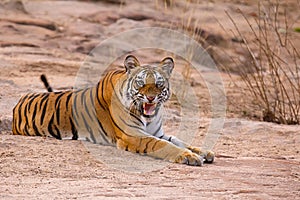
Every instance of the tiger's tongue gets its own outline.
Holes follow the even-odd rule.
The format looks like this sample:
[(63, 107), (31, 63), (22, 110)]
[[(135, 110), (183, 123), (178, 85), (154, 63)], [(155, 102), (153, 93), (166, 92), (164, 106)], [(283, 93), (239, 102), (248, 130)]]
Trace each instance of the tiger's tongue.
[(143, 107), (144, 113), (146, 115), (153, 115), (155, 112), (156, 104), (152, 103), (144, 103), (143, 105), (144, 109)]

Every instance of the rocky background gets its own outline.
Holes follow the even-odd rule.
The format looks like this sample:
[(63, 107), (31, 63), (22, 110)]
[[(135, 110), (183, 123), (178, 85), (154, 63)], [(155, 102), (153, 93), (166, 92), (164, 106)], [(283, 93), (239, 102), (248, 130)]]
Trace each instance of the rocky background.
[[(207, 2), (195, 1), (154, 1), (140, 0), (66, 1), (17, 0), (11, 1), (7, 0), (0, 3), (0, 185), (0, 199), (101, 199), (105, 198), (122, 199), (279, 199), (297, 199), (300, 195), (300, 146), (300, 129), (298, 125), (290, 126), (261, 122), (261, 111), (247, 103), (251, 100), (243, 97), (243, 92), (232, 82), (239, 83), (239, 77), (235, 73), (240, 66), (232, 62), (232, 57), (248, 58), (247, 52), (240, 47), (240, 38), (230, 34), (234, 26), (227, 17), (226, 10), (235, 20), (243, 34), (252, 37), (245, 21), (240, 18), (239, 8), (248, 16), (255, 16), (257, 12), (257, 1), (238, 1), (216, 0)], [(44, 92), (45, 90), (39, 78), (41, 74), (46, 74), (51, 84), (55, 90), (71, 89), (74, 85), (77, 74), (88, 53), (102, 41), (126, 30), (153, 26), (181, 30), (195, 38), (209, 53), (220, 70), (218, 74), (223, 78), (227, 100), (227, 117), (220, 135), (213, 148), (217, 155), (215, 163), (201, 167), (192, 167), (153, 160), (149, 162), (159, 162), (160, 167), (145, 170), (115, 169), (110, 165), (121, 153), (108, 147), (95, 146), (91, 147), (81, 141), (59, 140), (48, 138), (13, 136), (11, 132), (12, 109), (22, 95), (29, 92)], [(205, 137), (211, 121), (210, 95), (205, 83), (199, 74), (185, 71), (185, 62), (177, 57), (176, 71), (189, 74), (187, 80), (199, 99), (200, 110), (199, 119), (200, 124), (195, 135), (191, 140), (194, 145), (201, 146)], [(179, 123), (181, 115), (176, 99), (172, 99), (167, 106), (171, 109), (166, 122), (166, 134), (175, 134), (171, 122)], [(282, 4), (288, 11), (289, 20), (299, 24), (299, 2), (290, 0)], [(143, 166), (148, 158), (131, 154), (126, 156), (133, 162), (132, 166), (139, 165)], [(138, 53), (143, 62), (157, 60), (157, 55), (145, 52)], [(102, 163), (95, 155), (101, 153), (109, 159)], [(231, 79), (224, 70), (225, 65), (231, 72)], [(120, 165), (126, 165), (127, 159), (119, 161)], [(208, 76), (210, 72), (203, 72), (201, 76)], [(298, 35), (294, 41), (300, 41)], [(117, 60), (115, 64), (123, 64)]]

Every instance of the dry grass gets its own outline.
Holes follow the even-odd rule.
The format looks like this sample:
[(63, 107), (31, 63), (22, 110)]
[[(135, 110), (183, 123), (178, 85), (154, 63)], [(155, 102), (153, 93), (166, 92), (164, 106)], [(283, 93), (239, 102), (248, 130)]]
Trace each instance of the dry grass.
[[(184, 10), (194, 10), (188, 15), (187, 16), (184, 12), (177, 15), (176, 14), (177, 19), (173, 20), (174, 21), (169, 21), (166, 23), (161, 23), (160, 26), (173, 30), (179, 31), (189, 36), (202, 44), (202, 45), (207, 47), (207, 45), (203, 45), (206, 41), (202, 38), (200, 32), (203, 31), (199, 29), (198, 24), (198, 20), (200, 19), (194, 19), (193, 14), (194, 11), (195, 13), (195, 8), (194, 8), (190, 5), (191, 1), (192, 0), (186, 0), (182, 2), (177, 2), (174, 0), (167, 0), (159, 1), (161, 0), (156, 0), (155, 3), (158, 10), (168, 11), (172, 12), (172, 11), (176, 6), (180, 7), (183, 5), (177, 5), (177, 3), (182, 4), (180, 3), (184, 4)], [(182, 75), (184, 80), (184, 87), (187, 87), (191, 81), (192, 71), (191, 61), (194, 56), (195, 52), (193, 52), (193, 49), (187, 49), (188, 51), (188, 57), (184, 58), (180, 58), (186, 60), (186, 61), (183, 67)], [(185, 99), (186, 96), (185, 89), (182, 89), (181, 99)], [(200, 0), (194, 0), (196, 4), (200, 2)]]
[[(246, 84), (247, 89), (259, 105), (263, 112), (263, 120), (283, 124), (300, 124), (300, 73), (299, 64), (300, 56), (299, 52), (295, 47), (289, 31), (292, 25), (288, 23), (286, 10), (281, 8), (279, 2), (274, 3), (268, 2), (267, 6), (259, 3), (258, 8), (258, 16), (254, 17), (254, 22), (240, 10), (240, 14), (247, 23), (255, 39), (252, 42), (241, 33), (241, 29), (229, 14), (227, 14), (234, 26), (236, 36), (242, 39), (241, 46), (246, 49), (250, 56), (251, 63), (243, 63), (246, 68), (240, 68), (239, 72), (243, 82)], [(280, 23), (279, 16), (279, 11), (284, 18), (283, 23)], [(253, 52), (258, 49), (258, 56)], [(248, 67), (251, 67), (251, 74)]]
[[(233, 31), (234, 37), (247, 54), (241, 60), (234, 58), (232, 60), (237, 66), (241, 66), (237, 70), (244, 84), (235, 90), (240, 91), (245, 91), (252, 96), (242, 95), (247, 99), (251, 98), (251, 101), (244, 101), (249, 104), (247, 106), (261, 110), (262, 118), (265, 121), (283, 124), (300, 124), (300, 86), (299, 51), (295, 46), (292, 39), (291, 34), (293, 22), (289, 21), (284, 6), (281, 6), (279, 1), (274, 2), (270, 1), (264, 1), (258, 4), (258, 10), (257, 15), (247, 15), (241, 11), (239, 11), (240, 16), (239, 20), (245, 20), (247, 27), (239, 27), (227, 11), (226, 14), (235, 27)], [(190, 1), (185, 1), (186, 8), (190, 11), (188, 15), (183, 13), (175, 16), (180, 19), (175, 20), (167, 25), (162, 23), (162, 26), (172, 29), (179, 30), (189, 35), (201, 44), (206, 51), (213, 57), (216, 53), (214, 51), (215, 41), (223, 41), (222, 37), (208, 33), (199, 26), (199, 19), (193, 16), (193, 12), (197, 12), (190, 5)], [(157, 8), (161, 7), (165, 10), (171, 9), (177, 6), (178, 2), (171, 0), (166, 0), (162, 2), (156, 1)], [(190, 70), (190, 66), (185, 66), (183, 73), (184, 80), (190, 81), (192, 74)], [(252, 114), (247, 110), (248, 116), (256, 116), (258, 110), (254, 110)], [(245, 29), (249, 29), (251, 34), (246, 36), (242, 33)], [(191, 57), (195, 53), (190, 51)], [(200, 2), (195, 0), (195, 4)], [(225, 66), (219, 66), (223, 69)]]

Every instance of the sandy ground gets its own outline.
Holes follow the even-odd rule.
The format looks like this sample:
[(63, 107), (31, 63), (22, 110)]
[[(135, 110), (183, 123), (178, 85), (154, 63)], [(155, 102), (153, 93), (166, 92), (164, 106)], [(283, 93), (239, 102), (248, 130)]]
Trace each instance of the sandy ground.
[[(170, 10), (166, 10), (164, 5), (157, 1), (126, 1), (124, 5), (102, 2), (80, 1), (20, 1), (8, 1), (0, 4), (0, 119), (0, 199), (154, 199), (297, 199), (300, 195), (300, 130), (299, 126), (289, 126), (253, 121), (241, 118), (239, 108), (244, 106), (239, 94), (230, 83), (227, 75), (221, 72), (228, 97), (227, 118), (216, 139), (211, 146), (216, 153), (216, 161), (212, 164), (207, 164), (202, 167), (193, 167), (170, 163), (119, 151), (111, 147), (96, 146), (83, 141), (57, 140), (51, 138), (12, 136), (11, 130), (12, 109), (22, 94), (30, 92), (41, 92), (45, 91), (39, 79), (40, 74), (45, 73), (56, 90), (63, 90), (73, 87), (80, 68), (88, 53), (100, 42), (120, 32), (138, 27), (160, 26), (171, 27), (183, 19), (188, 19), (191, 13), (207, 36), (204, 46), (214, 38), (217, 44), (212, 50), (223, 48), (234, 55), (241, 56), (241, 52), (217, 24), (222, 23), (225, 28), (232, 28), (223, 10), (229, 11), (237, 19), (236, 9), (240, 8), (250, 15), (256, 12), (256, 3), (245, 3), (238, 1), (215, 1), (199, 4), (176, 2)], [(193, 74), (189, 81), (199, 100), (200, 115), (195, 117), (197, 121), (196, 132), (190, 140), (195, 146), (203, 146), (211, 121), (210, 95), (204, 82), (198, 75)], [(168, 104), (169, 115), (166, 121), (166, 133), (177, 135), (175, 130), (182, 117), (174, 100)], [(157, 59), (156, 55), (140, 52), (140, 58), (145, 61)], [(291, 19), (295, 16), (294, 1), (287, 1), (286, 6), (290, 9)], [(182, 73), (184, 63), (178, 59), (177, 71)], [(229, 62), (228, 58), (214, 55), (219, 59), (215, 62)], [(209, 76), (211, 72), (202, 72), (201, 76)], [(196, 8), (197, 12), (187, 8)], [(241, 26), (245, 22), (237, 21)], [(189, 127), (182, 127), (189, 132)], [(242, 30), (247, 34), (250, 30)]]

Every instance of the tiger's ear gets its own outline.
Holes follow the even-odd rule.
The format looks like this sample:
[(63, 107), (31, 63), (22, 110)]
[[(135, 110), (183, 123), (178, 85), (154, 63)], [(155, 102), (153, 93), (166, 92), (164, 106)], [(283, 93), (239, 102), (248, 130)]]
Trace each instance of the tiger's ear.
[(172, 58), (171, 57), (167, 57), (165, 58), (161, 61), (160, 66), (165, 73), (170, 77), (171, 74), (173, 70), (174, 66), (174, 62)]
[(140, 66), (140, 64), (136, 57), (132, 55), (128, 55), (125, 59), (124, 61), (124, 65), (126, 69), (126, 72), (130, 73), (130, 70), (135, 68), (139, 66)]

